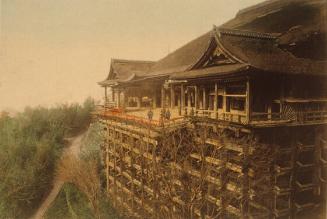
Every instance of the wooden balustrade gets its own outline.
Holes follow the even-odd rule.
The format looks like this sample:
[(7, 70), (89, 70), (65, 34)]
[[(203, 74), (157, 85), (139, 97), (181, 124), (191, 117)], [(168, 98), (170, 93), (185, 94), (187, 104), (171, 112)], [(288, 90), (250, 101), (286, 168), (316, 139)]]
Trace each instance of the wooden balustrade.
[[(191, 116), (191, 111), (193, 110), (193, 116), (198, 117), (203, 117), (220, 120), (244, 124), (253, 123), (251, 124), (267, 123), (272, 124), (275, 122), (283, 122), (299, 124), (308, 123), (312, 123), (327, 122), (327, 110), (319, 111), (304, 111), (294, 112), (291, 118), (285, 114), (278, 112), (252, 112), (250, 116), (251, 120), (248, 118), (246, 113), (238, 112), (223, 112), (212, 110), (190, 108), (191, 107), (187, 107), (181, 110), (185, 111), (186, 108), (187, 114), (185, 115)], [(127, 112), (122, 109), (118, 108), (114, 108), (108, 107), (104, 105), (97, 105), (95, 109), (95, 114), (110, 117), (114, 117), (131, 121), (145, 125), (159, 126), (166, 125), (172, 125), (179, 122), (183, 120), (183, 117), (174, 117), (170, 119), (149, 119), (145, 116), (139, 116), (133, 115), (133, 112)]]

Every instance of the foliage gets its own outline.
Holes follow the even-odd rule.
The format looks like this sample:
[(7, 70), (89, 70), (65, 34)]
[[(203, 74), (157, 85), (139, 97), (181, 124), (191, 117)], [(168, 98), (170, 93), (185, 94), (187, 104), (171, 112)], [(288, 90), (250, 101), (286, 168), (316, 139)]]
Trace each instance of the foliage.
[(87, 127), (91, 119), (90, 112), (93, 109), (94, 103), (93, 99), (88, 98), (82, 106), (78, 104), (62, 105), (52, 108), (45, 108), (41, 107), (33, 108), (26, 108), (25, 111), (12, 118), (4, 114), (0, 119), (0, 218), (26, 218), (30, 216), (51, 187), (51, 183), (53, 176), (55, 163), (60, 154), (65, 142), (64, 138), (78, 133)]
[[(77, 187), (72, 184), (66, 183), (63, 188), (60, 192), (51, 208), (46, 212), (45, 219), (55, 219), (59, 218), (68, 219), (93, 219), (94, 217), (89, 203), (86, 197)], [(120, 218), (107, 200), (101, 197), (100, 207), (101, 213), (101, 219), (118, 219)]]
[(62, 158), (57, 170), (57, 174), (63, 181), (68, 182), (64, 187), (55, 201), (53, 206), (46, 212), (46, 219), (59, 218), (101, 218), (107, 219), (120, 218), (116, 212), (112, 207), (111, 204), (105, 196), (105, 191), (101, 188), (100, 173), (101, 168), (99, 156), (100, 152), (100, 146), (103, 142), (103, 135), (101, 135), (101, 131), (103, 128), (99, 123), (91, 124), (82, 142), (82, 145), (80, 157), (67, 156)]

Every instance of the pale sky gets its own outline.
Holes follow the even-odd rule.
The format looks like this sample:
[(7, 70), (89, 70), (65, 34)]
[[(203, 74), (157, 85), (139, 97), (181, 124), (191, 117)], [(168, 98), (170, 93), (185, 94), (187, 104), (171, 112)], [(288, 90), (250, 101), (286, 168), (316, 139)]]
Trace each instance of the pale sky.
[(119, 58), (145, 60), (157, 60), (193, 39), (212, 29), (213, 25), (219, 25), (234, 17), (238, 10), (263, 1), (264, 0), (0, 0), (1, 17), (0, 90), (0, 110), (9, 109), (22, 110), (26, 105), (35, 106), (39, 105), (50, 106), (57, 103), (74, 102), (80, 102), (89, 96), (99, 99), (103, 96), (103, 91), (96, 83), (104, 79), (108, 75), (110, 58)]

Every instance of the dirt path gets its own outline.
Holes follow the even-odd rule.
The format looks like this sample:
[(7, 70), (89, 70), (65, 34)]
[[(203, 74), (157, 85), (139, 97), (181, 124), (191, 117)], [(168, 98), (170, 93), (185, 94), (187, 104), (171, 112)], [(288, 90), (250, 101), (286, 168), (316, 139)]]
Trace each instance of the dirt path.
[[(43, 218), (44, 215), (52, 203), (56, 198), (60, 191), (64, 183), (62, 180), (55, 178), (53, 183), (53, 187), (51, 191), (47, 197), (46, 197), (37, 211), (31, 219), (39, 219)], [(85, 134), (85, 133), (73, 138), (67, 139), (70, 143), (70, 147), (66, 148), (62, 156), (64, 156), (67, 154), (70, 156), (77, 156), (80, 152), (80, 150), (81, 142)]]

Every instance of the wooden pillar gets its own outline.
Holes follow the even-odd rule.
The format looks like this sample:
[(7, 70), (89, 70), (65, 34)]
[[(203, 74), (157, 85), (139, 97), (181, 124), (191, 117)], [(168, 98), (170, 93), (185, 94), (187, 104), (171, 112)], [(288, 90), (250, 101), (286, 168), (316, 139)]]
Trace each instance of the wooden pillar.
[(126, 96), (125, 91), (122, 91), (121, 93), (122, 95), (121, 105), (124, 109), (126, 106)]
[(161, 89), (161, 108), (165, 108), (165, 89), (163, 86)]
[(215, 83), (215, 87), (214, 100), (214, 111), (215, 117), (217, 120), (218, 116), (218, 85), (219, 84)]
[(270, 103), (267, 105), (268, 121), (269, 120), (273, 119), (272, 118), (272, 107)]
[(194, 88), (195, 100), (195, 110), (199, 109), (198, 108), (198, 88), (196, 84)]
[(282, 76), (281, 81), (280, 96), (280, 118), (282, 119), (283, 108), (285, 96), (285, 78), (286, 77)]
[(207, 102), (206, 99), (207, 101), (206, 94), (206, 88), (203, 88), (203, 109), (206, 110), (207, 110)]
[[(110, 190), (110, 186), (109, 177), (110, 172), (109, 161), (110, 163), (109, 156), (109, 137), (110, 139), (109, 129), (110, 128), (106, 127), (105, 145), (106, 159), (106, 186), (107, 194), (109, 195)], [(108, 124), (105, 125), (108, 126)]]
[(223, 89), (223, 105), (222, 103), (223, 111), (223, 119), (225, 119), (226, 115), (227, 108), (227, 104), (226, 89), (226, 84)]
[(180, 104), (182, 113), (183, 113), (185, 105), (185, 93), (184, 86), (185, 85), (181, 84), (181, 93), (180, 102), (181, 100)]
[(111, 87), (112, 93), (112, 102), (115, 102), (115, 97), (116, 93), (114, 89), (112, 88)]
[(246, 108), (245, 106), (246, 114), (246, 118), (248, 124), (251, 120), (251, 94), (250, 79), (248, 78), (246, 82)]
[(141, 97), (139, 95), (137, 98), (137, 107), (138, 109), (141, 108)]
[(157, 108), (157, 97), (156, 92), (155, 90), (152, 98), (152, 106), (154, 109)]
[(117, 105), (118, 109), (121, 105), (120, 101), (121, 103), (120, 97), (120, 93), (121, 93), (119, 89), (117, 92)]
[(105, 105), (107, 105), (108, 98), (107, 91), (107, 86), (103, 87), (105, 88)]
[(191, 102), (191, 90), (189, 89), (187, 93), (187, 104), (188, 108), (191, 108), (192, 107)]
[(175, 96), (174, 87), (175, 86), (171, 85), (170, 90), (171, 92), (170, 105), (171, 108), (174, 108), (175, 104)]

